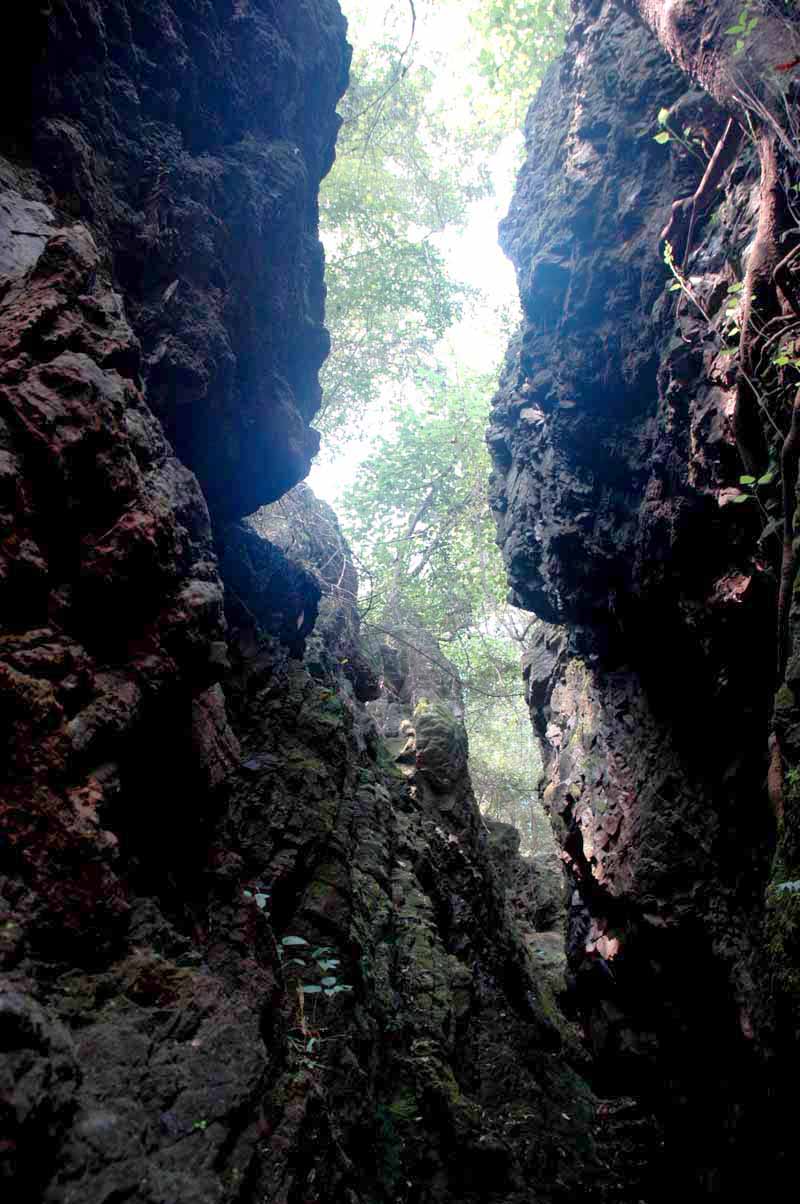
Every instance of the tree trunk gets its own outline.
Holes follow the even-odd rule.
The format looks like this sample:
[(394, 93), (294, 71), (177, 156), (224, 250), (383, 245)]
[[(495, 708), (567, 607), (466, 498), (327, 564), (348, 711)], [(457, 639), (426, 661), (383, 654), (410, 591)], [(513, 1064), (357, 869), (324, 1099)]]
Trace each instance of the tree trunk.
[[(751, 95), (766, 106), (769, 112), (778, 118), (781, 108), (780, 89), (776, 86), (774, 70), (800, 53), (796, 13), (781, 16), (764, 0), (619, 0), (621, 6), (648, 26), (673, 60), (691, 80), (702, 88), (725, 109), (733, 114), (740, 113)], [(726, 31), (737, 26), (742, 13), (758, 20), (749, 33), (730, 33)]]

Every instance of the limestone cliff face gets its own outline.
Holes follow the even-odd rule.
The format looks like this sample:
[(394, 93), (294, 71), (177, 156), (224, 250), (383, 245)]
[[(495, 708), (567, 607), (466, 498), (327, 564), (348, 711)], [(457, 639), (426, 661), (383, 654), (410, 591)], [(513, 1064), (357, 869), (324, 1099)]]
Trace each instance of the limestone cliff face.
[[(674, 68), (652, 34), (610, 3), (581, 3), (563, 61), (552, 70), (527, 117), (527, 157), (501, 238), (516, 266), (525, 319), (509, 354), (488, 437), (494, 463), (492, 502), (514, 599), (543, 618), (525, 668), (532, 718), (546, 758), (545, 796), (576, 885), (569, 944), (572, 969), (592, 982), (591, 962), (605, 966), (585, 1000), (591, 1041), (607, 1089), (641, 1091), (667, 1117), (667, 1189), (709, 1194), (739, 1191), (751, 1171), (741, 1143), (764, 1139), (774, 1153), (782, 1148), (778, 1079), (769, 1057), (777, 1047), (791, 1064), (795, 1025), (773, 988), (785, 969), (791, 924), (777, 938), (764, 927), (777, 825), (765, 789), (776, 654), (777, 585), (781, 564), (780, 486), (767, 469), (782, 450), (766, 418), (758, 471), (770, 477), (755, 499), (744, 498), (734, 422), (740, 295), (762, 201), (756, 148), (746, 139), (707, 206), (700, 205), (685, 268), (689, 290), (671, 291), (659, 237), (676, 199), (693, 195), (705, 167), (677, 145), (656, 143), (658, 109), (669, 108), (671, 126), (714, 147), (728, 116)], [(778, 400), (770, 417), (787, 434), (791, 407)], [(785, 180), (796, 179), (796, 165), (785, 163)]]
[[(722, 118), (671, 69), (650, 37), (595, 0), (582, 9), (565, 66), (545, 86), (529, 124), (530, 160), (504, 237), (520, 268), (527, 323), (511, 354), (491, 436), (497, 467), (495, 498), (514, 592), (546, 619), (527, 666), (531, 704), (547, 753), (547, 794), (573, 875), (568, 949), (577, 1025), (558, 1012), (560, 897), (526, 887), (511, 831), (483, 825), (472, 797), (452, 672), (435, 649), (417, 666), (396, 647), (372, 648), (359, 631), (356, 575), (334, 517), (305, 490), (243, 522), (298, 481), (313, 454), (324, 296), (316, 220), (318, 182), (331, 161), (349, 54), (335, 0), (57, 0), (27, 7), (15, 65), (0, 81), (0, 953), (0, 1184), (24, 1204), (301, 1204), (567, 1204), (587, 1196), (607, 1204), (740, 1190), (764, 1107), (763, 1054), (786, 1051), (796, 943), (796, 828), (787, 822), (771, 900), (789, 904), (765, 937), (785, 1003), (771, 1011), (764, 993), (762, 902), (774, 832), (762, 790), (772, 693), (774, 570), (754, 504), (732, 504), (739, 469), (732, 443), (730, 363), (685, 300), (676, 316), (654, 245), (673, 198), (696, 181), (690, 163), (651, 142), (655, 108), (674, 103), (712, 136)], [(717, 217), (699, 232), (691, 268), (703, 308), (719, 323), (756, 223), (754, 158), (746, 151), (728, 178)], [(776, 710), (785, 751), (798, 743), (792, 659)], [(590, 1084), (645, 1097), (599, 1108)], [(586, 947), (601, 951), (597, 972), (583, 973)], [(577, 1037), (582, 1025), (597, 1058), (593, 1067)]]
[[(251, 913), (234, 973), (209, 957), (209, 841), (225, 804), (226, 777), (242, 760), (219, 682), (228, 667), (223, 595), (209, 508), (219, 526), (274, 497), (305, 471), (316, 440), (308, 425), (318, 400), (317, 368), (324, 354), (322, 258), (315, 230), (319, 178), (330, 165), (349, 58), (339, 6), (319, 0), (302, 4), (59, 0), (28, 7), (4, 91), (20, 72), (29, 102), (2, 105), (0, 192), (0, 689), (2, 724), (0, 883), (3, 1182), (17, 1199), (101, 1200), (114, 1196), (195, 1201), (238, 1197), (253, 1156), (267, 1056), (263, 1035), (275, 985), (275, 956), (254, 955)], [(311, 627), (315, 585), (297, 572), (308, 595)]]
[(306, 472), (319, 440), (307, 427), (319, 403), (318, 369), (328, 348), (323, 322), (322, 252), (317, 235), (318, 182), (331, 166), (338, 123), (334, 106), (346, 83), (349, 53), (344, 40), (344, 22), (335, 0), (276, 4), (263, 0), (110, 0), (59, 1), (30, 16), (30, 57), (22, 66), (32, 81), (29, 127), (22, 126), (18, 105), (3, 105), (0, 137), (38, 170), (45, 200), (59, 213), (88, 224), (110, 255), (114, 276), (141, 347), (140, 369), (149, 402), (182, 460), (197, 474), (212, 512), (237, 517), (280, 495)]

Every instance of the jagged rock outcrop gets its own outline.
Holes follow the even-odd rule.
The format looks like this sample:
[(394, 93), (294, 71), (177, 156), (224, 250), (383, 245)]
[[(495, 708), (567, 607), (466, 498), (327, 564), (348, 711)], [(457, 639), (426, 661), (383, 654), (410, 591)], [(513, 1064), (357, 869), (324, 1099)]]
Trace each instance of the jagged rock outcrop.
[(15, 104), (3, 105), (0, 138), (33, 160), (48, 203), (59, 212), (88, 224), (110, 253), (117, 286), (141, 346), (140, 369), (149, 402), (182, 462), (196, 473), (212, 513), (236, 518), (277, 497), (306, 473), (319, 441), (308, 426), (319, 404), (318, 369), (328, 350), (323, 322), (323, 257), (317, 234), (318, 181), (331, 166), (338, 123), (334, 107), (346, 84), (349, 52), (344, 41), (344, 22), (335, 0), (291, 4), (269, 0), (128, 0), (58, 0), (27, 15), (31, 109), (25, 129)]
[[(242, 739), (242, 770), (231, 779), (231, 799), (212, 843), (211, 862), (216, 866), (211, 913), (220, 912), (214, 954), (233, 967), (239, 955), (230, 925), (233, 913), (249, 918), (264, 958), (273, 933), (279, 942), (282, 986), (264, 1038), (275, 1059), (265, 1078), (255, 1198), (322, 1200), (528, 1200), (532, 1186), (541, 1200), (568, 1200), (589, 1187), (602, 1199), (625, 1199), (625, 1177), (595, 1142), (596, 1101), (577, 1071), (586, 1061), (570, 1025), (559, 1014), (538, 958), (523, 938), (470, 788), (465, 761), (439, 760), (439, 749), (467, 746), (453, 703), (455, 671), (445, 674), (446, 695), (432, 694), (430, 660), (421, 671), (429, 694), (413, 710), (414, 757), (396, 762), (369, 711), (386, 718), (378, 702), (365, 709), (337, 638), (347, 629), (353, 651), (355, 578), (345, 547), (329, 509), (304, 488), (289, 501), (290, 524), (281, 502), (256, 516), (253, 525), (298, 550), (312, 597), (322, 596), (323, 647), (311, 636), (303, 661), (273, 632), (294, 628), (309, 606), (292, 573), (284, 596), (273, 583), (268, 600), (240, 576), (228, 610), (234, 679), (228, 686), (233, 726)], [(402, 683), (394, 663), (392, 689), (413, 698), (407, 657)], [(282, 605), (284, 622), (276, 626), (276, 605)], [(437, 675), (447, 665), (437, 651)]]
[[(765, 787), (775, 674), (781, 514), (778, 479), (767, 470), (790, 426), (789, 381), (773, 381), (759, 454), (759, 502), (742, 494), (737, 375), (748, 349), (736, 341), (747, 322), (748, 263), (764, 208), (763, 151), (746, 139), (697, 211), (690, 238), (674, 254), (685, 285), (669, 292), (663, 237), (677, 199), (695, 194), (704, 168), (676, 142), (657, 144), (657, 110), (670, 109), (672, 126), (713, 148), (729, 116), (676, 69), (651, 33), (609, 3), (580, 3), (564, 57), (545, 82), (527, 117), (527, 157), (501, 238), (517, 268), (524, 319), (510, 350), (488, 437), (494, 461), (493, 504), (513, 597), (542, 618), (525, 669), (532, 718), (546, 758), (544, 794), (576, 884), (567, 950), (603, 1089), (641, 1092), (666, 1121), (665, 1197), (760, 1191), (789, 1148), (784, 1122), (793, 1072), (775, 1066), (796, 1067), (796, 1023), (775, 985), (792, 958), (791, 921), (778, 939), (765, 928), (765, 898), (773, 911), (779, 896), (769, 882), (777, 828)], [(768, 1172), (745, 1152), (756, 1142), (770, 1150)], [(780, 168), (787, 183), (798, 176), (788, 155)], [(772, 867), (782, 883), (793, 877), (791, 866)], [(709, 25), (703, 53), (713, 55), (713, 38)]]
[[(261, 1022), (276, 991), (275, 958), (208, 958), (208, 846), (241, 754), (219, 682), (228, 670), (223, 593), (208, 506), (219, 523), (274, 497), (304, 472), (317, 442), (308, 426), (319, 396), (316, 371), (325, 351), (321, 250), (315, 233), (318, 180), (330, 164), (349, 55), (338, 5), (322, 0), (303, 4), (59, 0), (26, 8), (15, 56), (25, 83), (0, 116), (0, 477), (0, 712), (3, 726), (0, 801), (0, 1006), (3, 1050), (0, 1158), (4, 1188), (21, 1201), (127, 1198), (197, 1201), (239, 1198), (256, 1148), (267, 1056)], [(288, 569), (259, 545), (283, 591)], [(297, 588), (309, 594), (309, 629), (317, 587), (298, 574)]]
[(303, 565), (317, 580), (321, 598), (318, 616), (306, 646), (306, 661), (313, 673), (342, 673), (350, 683), (357, 701), (366, 702), (379, 698), (380, 656), (369, 652), (361, 624), (358, 606), (358, 580), (351, 554), (333, 509), (315, 495), (309, 487), (301, 483), (273, 505), (265, 507), (250, 518), (250, 524), (260, 535), (280, 548), (288, 558)]

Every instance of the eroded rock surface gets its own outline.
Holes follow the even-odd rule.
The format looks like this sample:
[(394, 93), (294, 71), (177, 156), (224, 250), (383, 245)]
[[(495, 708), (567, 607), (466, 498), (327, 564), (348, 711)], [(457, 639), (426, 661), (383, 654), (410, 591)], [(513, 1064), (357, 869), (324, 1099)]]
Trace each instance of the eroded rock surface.
[[(2, 720), (0, 879), (0, 997), (3, 1062), (0, 1150), (3, 1189), (20, 1201), (138, 1199), (194, 1202), (240, 1198), (257, 1149), (265, 1076), (272, 1061), (265, 1018), (282, 992), (276, 951), (247, 945), (225, 965), (209, 957), (209, 845), (242, 755), (220, 683), (229, 668), (221, 579), (208, 507), (228, 520), (275, 496), (304, 473), (317, 442), (308, 425), (319, 398), (316, 372), (327, 345), (322, 323), (322, 259), (315, 226), (318, 180), (330, 165), (349, 53), (336, 4), (79, 2), (27, 8), (15, 49), (29, 102), (2, 105), (0, 174), (0, 713)], [(271, 563), (278, 593), (289, 591), (292, 575), (279, 551), (259, 545), (259, 570)], [(293, 632), (298, 648), (313, 623), (315, 592), (296, 569), (296, 585), (310, 594), (308, 627)]]
[(323, 325), (323, 258), (317, 232), (317, 185), (332, 163), (338, 122), (334, 106), (346, 83), (349, 54), (344, 38), (344, 21), (335, 0), (273, 3), (269, 0), (129, 0), (61, 2), (31, 21), (32, 108), (29, 131), (23, 128), (14, 106), (4, 106), (0, 136), (29, 138), (29, 151), (55, 208), (89, 224), (109, 247), (115, 276), (142, 349), (141, 370), (150, 404), (182, 461), (195, 472), (213, 513), (236, 518), (279, 496), (306, 473), (319, 441), (309, 426), (320, 399), (317, 371), (328, 350), (328, 337)]
[[(695, 166), (651, 142), (656, 107), (673, 103), (713, 138), (721, 115), (684, 84), (646, 33), (595, 0), (581, 8), (568, 59), (544, 87), (529, 124), (529, 160), (504, 238), (519, 265), (527, 323), (510, 359), (491, 434), (497, 469), (494, 498), (515, 595), (549, 621), (531, 649), (527, 688), (548, 759), (546, 792), (573, 876), (566, 971), (557, 940), (564, 901), (519, 863), (512, 832), (481, 822), (471, 791), (453, 670), (421, 637), (372, 647), (359, 630), (356, 574), (333, 516), (303, 489), (279, 512), (242, 521), (302, 477), (313, 451), (318, 368), (327, 348), (316, 212), (318, 183), (331, 161), (349, 54), (335, 0), (56, 0), (26, 8), (15, 53), (35, 85), (29, 96), (4, 74), (0, 123), (0, 748), (0, 1184), (24, 1204), (250, 1204), (508, 1204), (634, 1201), (741, 1192), (757, 1147), (779, 1152), (760, 1076), (775, 1014), (764, 1004), (760, 909), (774, 830), (760, 791), (767, 768), (759, 720), (771, 712), (774, 579), (754, 508), (731, 504), (737, 480), (728, 361), (685, 300), (676, 320), (655, 245), (675, 194), (697, 182)], [(743, 154), (691, 259), (704, 308), (719, 324), (755, 225), (754, 162)], [(787, 839), (769, 946), (784, 985), (792, 986), (797, 846)], [(777, 705), (788, 750), (799, 732), (791, 674)], [(574, 1018), (565, 1021), (556, 998), (571, 981)], [(601, 1105), (590, 1084), (617, 1097)]]
[(759, 212), (757, 151), (747, 140), (694, 229), (685, 269), (690, 290), (671, 291), (660, 238), (676, 199), (693, 194), (704, 166), (675, 145), (654, 142), (660, 107), (712, 150), (727, 116), (674, 69), (653, 36), (611, 4), (580, 4), (563, 62), (550, 73), (527, 117), (527, 157), (501, 238), (517, 268), (524, 319), (508, 358), (488, 437), (494, 461), (493, 505), (514, 599), (542, 617), (525, 669), (531, 713), (545, 756), (544, 795), (575, 883), (568, 952), (577, 996), (604, 1091), (640, 1091), (667, 1119), (665, 1193), (730, 1194), (759, 1179), (742, 1150), (763, 1140), (777, 1159), (786, 1147), (774, 1068), (774, 1041), (794, 1065), (792, 1023), (775, 1029), (775, 967), (765, 958), (764, 899), (777, 832), (765, 789), (775, 658), (775, 613), (780, 552), (775, 535), (776, 486), (738, 504), (742, 469), (733, 428), (737, 303)]

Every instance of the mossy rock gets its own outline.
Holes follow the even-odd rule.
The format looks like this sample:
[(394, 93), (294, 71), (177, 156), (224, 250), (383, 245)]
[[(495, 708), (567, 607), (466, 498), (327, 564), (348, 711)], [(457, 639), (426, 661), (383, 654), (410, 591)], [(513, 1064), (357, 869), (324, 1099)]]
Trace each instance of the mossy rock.
[(462, 723), (445, 703), (420, 703), (415, 710), (413, 719), (416, 735), (418, 773), (422, 773), (435, 789), (444, 790), (451, 788), (467, 771), (468, 744), (466, 732)]
[(396, 1122), (413, 1121), (419, 1113), (420, 1106), (417, 1100), (415, 1091), (408, 1086), (400, 1088), (388, 1106), (388, 1110)]
[(775, 988), (782, 998), (780, 1002), (796, 1016), (800, 1016), (800, 877), (787, 878), (780, 866), (767, 893), (766, 926), (766, 946)]

